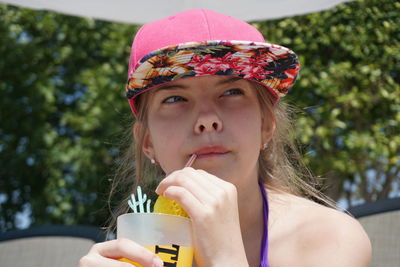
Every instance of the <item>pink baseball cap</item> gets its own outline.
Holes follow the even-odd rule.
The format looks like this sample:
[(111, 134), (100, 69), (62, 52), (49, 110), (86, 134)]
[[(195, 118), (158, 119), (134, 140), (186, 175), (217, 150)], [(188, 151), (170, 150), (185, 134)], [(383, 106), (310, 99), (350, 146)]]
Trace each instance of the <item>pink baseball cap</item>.
[(266, 87), (273, 96), (277, 99), (285, 95), (294, 84), (300, 68), (297, 55), (287, 48), (274, 44), (266, 43), (261, 33), (253, 26), (238, 19), (208, 10), (202, 9), (192, 9), (146, 24), (140, 28), (135, 37), (132, 45), (129, 65), (128, 80), (126, 87), (126, 94), (133, 113), (137, 116), (137, 96), (157, 86), (182, 78), (215, 75), (234, 76), (254, 81)]

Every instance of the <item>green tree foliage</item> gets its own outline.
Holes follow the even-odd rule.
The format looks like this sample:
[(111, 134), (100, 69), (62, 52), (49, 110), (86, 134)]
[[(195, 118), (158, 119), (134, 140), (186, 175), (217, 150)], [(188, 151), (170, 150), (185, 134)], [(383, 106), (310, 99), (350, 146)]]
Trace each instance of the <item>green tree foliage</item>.
[(138, 27), (133, 26), (113, 24), (51, 13), (34, 11), (4, 6), (0, 7), (0, 34), (1, 38), (0, 47), (0, 114), (1, 118), (0, 131), (0, 184), (2, 201), (1, 208), (1, 228), (6, 229), (14, 227), (16, 213), (24, 209), (31, 210), (33, 224), (55, 223), (72, 224), (76, 223), (101, 225), (105, 223), (106, 212), (101, 212), (106, 205), (109, 178), (115, 157), (118, 153), (117, 139), (125, 127), (130, 123), (128, 119), (130, 110), (124, 97), (124, 86), (126, 79), (126, 68), (129, 56), (130, 40)]
[(308, 153), (306, 159), (314, 172), (327, 178), (325, 183), (328, 187), (327, 193), (335, 199), (345, 196), (349, 202), (360, 199), (369, 201), (386, 198), (400, 181), (400, 26), (400, 2), (389, 0), (360, 0), (341, 5), (329, 11), (275, 21), (256, 23), (270, 41), (290, 47), (299, 55), (302, 66), (301, 75), (293, 91), (289, 95), (289, 101), (304, 109), (304, 113), (297, 122), (297, 136)]
[[(104, 225), (108, 217), (107, 196), (114, 167), (120, 154), (120, 138), (133, 120), (123, 91), (131, 41), (138, 27), (73, 17), (48, 12), (20, 9), (0, 4), (0, 229), (5, 230), (17, 227), (16, 214), (24, 210), (31, 211), (32, 224), (56, 223)], [(390, 0), (362, 0), (341, 5), (329, 11), (273, 21), (254, 23), (269, 41), (291, 47), (300, 57), (303, 72), (287, 100), (304, 110), (296, 123), (296, 133), (307, 155), (306, 159), (314, 172), (327, 178), (328, 193), (336, 199), (345, 196), (349, 199), (373, 200), (387, 197), (399, 179), (400, 151), (400, 95), (399, 78), (400, 3)]]

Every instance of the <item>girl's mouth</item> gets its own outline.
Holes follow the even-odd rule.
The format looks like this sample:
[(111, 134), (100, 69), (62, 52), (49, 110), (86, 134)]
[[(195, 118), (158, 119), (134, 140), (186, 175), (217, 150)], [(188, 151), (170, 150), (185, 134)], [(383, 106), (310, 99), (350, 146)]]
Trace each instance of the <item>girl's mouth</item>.
[(196, 154), (198, 158), (201, 158), (219, 156), (225, 154), (229, 152), (229, 150), (222, 146), (205, 146), (195, 151), (193, 154)]

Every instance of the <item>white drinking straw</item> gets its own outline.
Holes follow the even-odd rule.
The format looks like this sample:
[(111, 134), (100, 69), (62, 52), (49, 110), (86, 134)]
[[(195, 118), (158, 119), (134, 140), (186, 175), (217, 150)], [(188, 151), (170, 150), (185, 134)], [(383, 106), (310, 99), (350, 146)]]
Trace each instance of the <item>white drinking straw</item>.
[(185, 165), (185, 167), (191, 167), (191, 166), (194, 162), (197, 157), (197, 156), (196, 154), (192, 154), (188, 161)]

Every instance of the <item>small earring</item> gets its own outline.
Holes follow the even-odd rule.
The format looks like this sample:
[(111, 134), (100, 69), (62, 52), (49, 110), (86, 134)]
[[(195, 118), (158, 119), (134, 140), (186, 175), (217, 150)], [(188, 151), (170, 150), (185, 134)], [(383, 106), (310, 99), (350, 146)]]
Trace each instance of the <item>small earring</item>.
[(152, 164), (155, 164), (156, 163), (154, 159), (152, 157), (150, 160)]
[(268, 147), (269, 146), (268, 143), (264, 143), (263, 146), (263, 150), (266, 150)]

